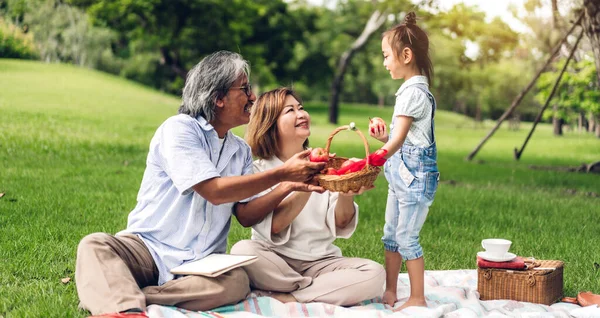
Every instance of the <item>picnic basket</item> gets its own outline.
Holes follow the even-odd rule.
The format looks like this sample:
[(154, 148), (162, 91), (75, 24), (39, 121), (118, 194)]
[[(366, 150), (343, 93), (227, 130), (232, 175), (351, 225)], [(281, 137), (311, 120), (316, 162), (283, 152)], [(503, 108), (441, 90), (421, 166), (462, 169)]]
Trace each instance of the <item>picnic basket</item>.
[[(370, 164), (368, 160), (364, 168), (358, 171), (349, 173), (342, 175), (335, 175), (319, 174), (315, 177), (321, 187), (333, 192), (345, 192), (352, 191), (356, 192), (363, 186), (372, 186), (382, 168)], [(364, 144), (366, 157), (367, 159), (370, 155), (368, 142), (360, 130), (351, 124), (337, 127), (330, 135), (327, 141), (325, 149), (326, 153), (329, 153), (332, 140), (335, 135), (341, 131), (346, 130), (351, 130), (356, 132), (361, 138)], [(341, 166), (348, 158), (335, 156), (337, 157), (330, 157), (325, 168), (330, 168), (339, 169)]]
[(550, 305), (563, 298), (563, 276), (564, 262), (557, 260), (535, 260), (532, 265), (526, 270), (514, 270), (490, 268), (478, 268), (478, 290), (481, 300), (492, 300), (505, 299)]

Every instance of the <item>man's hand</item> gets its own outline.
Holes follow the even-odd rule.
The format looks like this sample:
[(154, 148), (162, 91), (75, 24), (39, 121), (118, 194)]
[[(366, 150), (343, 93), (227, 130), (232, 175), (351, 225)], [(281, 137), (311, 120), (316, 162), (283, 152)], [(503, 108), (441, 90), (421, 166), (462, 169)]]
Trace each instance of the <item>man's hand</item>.
[(290, 158), (283, 164), (282, 168), (282, 180), (289, 181), (303, 182), (311, 180), (313, 176), (323, 170), (326, 165), (326, 162), (311, 162), (306, 159), (310, 155), (310, 150), (305, 150), (301, 152), (296, 154)]

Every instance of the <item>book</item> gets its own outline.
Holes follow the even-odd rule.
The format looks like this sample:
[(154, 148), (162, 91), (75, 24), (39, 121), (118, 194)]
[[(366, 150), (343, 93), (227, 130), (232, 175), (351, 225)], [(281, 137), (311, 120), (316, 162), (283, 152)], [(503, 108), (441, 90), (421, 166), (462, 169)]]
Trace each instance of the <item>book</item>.
[(235, 268), (251, 264), (252, 263), (257, 260), (257, 256), (249, 255), (214, 254), (211, 254), (198, 260), (187, 262), (170, 270), (171, 273), (177, 275), (197, 275), (211, 277), (215, 277)]

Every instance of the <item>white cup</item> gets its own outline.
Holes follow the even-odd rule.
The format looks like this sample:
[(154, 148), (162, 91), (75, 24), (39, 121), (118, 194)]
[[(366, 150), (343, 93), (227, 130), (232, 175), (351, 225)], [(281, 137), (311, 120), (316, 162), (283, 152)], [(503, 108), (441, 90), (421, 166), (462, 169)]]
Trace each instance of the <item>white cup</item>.
[(508, 251), (512, 243), (511, 241), (504, 239), (498, 239), (494, 238), (492, 239), (485, 239), (481, 241), (482, 247), (487, 251), (485, 252), (492, 256), (502, 258)]

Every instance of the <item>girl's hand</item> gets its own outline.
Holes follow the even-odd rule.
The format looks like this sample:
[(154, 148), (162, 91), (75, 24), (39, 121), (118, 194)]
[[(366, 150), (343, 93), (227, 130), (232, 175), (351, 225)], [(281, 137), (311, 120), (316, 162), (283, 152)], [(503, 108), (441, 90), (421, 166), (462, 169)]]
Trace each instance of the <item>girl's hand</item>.
[(369, 190), (373, 189), (374, 187), (374, 185), (368, 187), (362, 186), (361, 187), (358, 192), (351, 191), (351, 190), (347, 192), (339, 192), (339, 195), (342, 196), (346, 196), (350, 197), (351, 196), (360, 195)]
[(370, 119), (369, 126), (369, 132), (370, 136), (384, 143), (388, 141), (388, 135), (387, 126), (383, 120), (377, 117), (376, 118)]

